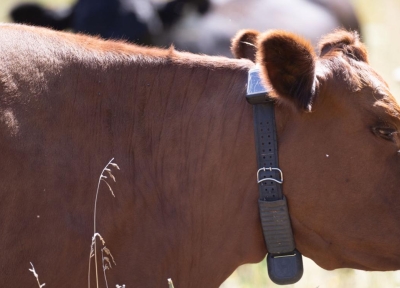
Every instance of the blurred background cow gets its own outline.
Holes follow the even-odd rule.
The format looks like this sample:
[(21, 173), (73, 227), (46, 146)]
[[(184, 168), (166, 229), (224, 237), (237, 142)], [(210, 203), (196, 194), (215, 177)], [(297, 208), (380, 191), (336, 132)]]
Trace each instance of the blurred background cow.
[(138, 44), (165, 46), (173, 45), (178, 49), (198, 53), (217, 55), (231, 56), (229, 48), (232, 36), (239, 30), (245, 28), (255, 29), (261, 31), (276, 28), (288, 30), (302, 35), (308, 38), (315, 44), (321, 36), (339, 27), (360, 31), (360, 26), (354, 10), (349, 0), (338, 0), (334, 1), (322, 0), (229, 0), (225, 1), (217, 0), (173, 0), (169, 1), (131, 0), (80, 0), (70, 7), (62, 9), (50, 9), (36, 3), (25, 3), (16, 5), (10, 12), (11, 17), (15, 22), (50, 27), (57, 30), (71, 29), (73, 31), (114, 39), (125, 39)]
[[(226, 55), (230, 57), (229, 40), (241, 28), (253, 28), (261, 31), (273, 28), (286, 29), (303, 35), (315, 43), (320, 36), (339, 26), (354, 30), (362, 31), (362, 37), (368, 48), (371, 62), (389, 83), (395, 95), (400, 95), (400, 90), (391, 73), (400, 63), (400, 40), (397, 36), (400, 32), (400, 23), (397, 18), (400, 13), (400, 0), (384, 0), (380, 1), (368, 0), (118, 0), (23, 0), (1, 0), (0, 5), (0, 20), (18, 22), (95, 35), (112, 39), (124, 39), (137, 44), (167, 46), (174, 42), (175, 48), (200, 53)], [(400, 272), (366, 272), (347, 269), (332, 272), (324, 271), (309, 260), (305, 258), (305, 274), (300, 282), (289, 287), (372, 287), (400, 287)], [(238, 269), (221, 287), (225, 288), (246, 287), (271, 287), (266, 271), (265, 262), (258, 265), (246, 265)]]
[(188, 10), (201, 14), (205, 14), (209, 10), (210, 4), (209, 0), (176, 0), (160, 2), (161, 1), (135, 0), (79, 0), (71, 6), (66, 8), (50, 9), (38, 3), (19, 3), (9, 12), (13, 22), (48, 27), (58, 30), (70, 30), (77, 32), (93, 35), (97, 35), (107, 39), (124, 39), (138, 44), (155, 45), (156, 38), (180, 20)]

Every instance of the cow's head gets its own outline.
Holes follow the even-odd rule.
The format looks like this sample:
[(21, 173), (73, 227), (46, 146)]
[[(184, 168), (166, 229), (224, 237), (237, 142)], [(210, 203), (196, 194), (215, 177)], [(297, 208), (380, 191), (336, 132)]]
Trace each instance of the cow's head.
[(252, 31), (241, 31), (233, 42), (232, 50), (236, 56), (254, 59), (261, 67), (263, 82), (272, 89), (270, 95), (276, 99), (276, 110), (280, 163), (285, 179), (283, 190), (287, 198), (297, 247), (304, 254), (326, 269), (350, 267), (368, 270), (383, 270), (400, 269), (400, 263), (400, 109), (384, 80), (369, 66), (367, 53), (357, 34), (340, 30), (323, 38), (319, 45), (319, 57), (309, 43), (295, 35), (280, 31), (271, 31), (260, 35)]

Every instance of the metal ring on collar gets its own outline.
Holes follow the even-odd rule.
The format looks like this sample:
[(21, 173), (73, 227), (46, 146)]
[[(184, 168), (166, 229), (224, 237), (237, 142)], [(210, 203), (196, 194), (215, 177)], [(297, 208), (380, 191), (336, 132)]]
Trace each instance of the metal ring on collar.
[[(267, 168), (263, 167), (263, 168), (258, 169), (257, 174), (257, 182), (258, 184), (265, 181), (274, 181), (280, 184), (284, 183), (283, 182), (283, 172), (278, 168), (273, 168), (271, 167)], [(259, 177), (260, 170), (261, 171), (274, 171), (272, 170), (279, 171), (280, 173), (280, 180), (278, 180), (274, 178), (264, 178), (260, 180)]]

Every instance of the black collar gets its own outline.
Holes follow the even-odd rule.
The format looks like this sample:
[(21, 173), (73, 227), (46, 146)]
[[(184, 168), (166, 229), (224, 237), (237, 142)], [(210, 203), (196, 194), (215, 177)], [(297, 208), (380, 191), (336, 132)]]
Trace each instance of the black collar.
[(286, 199), (282, 192), (283, 173), (279, 168), (277, 138), (274, 111), (274, 103), (268, 96), (268, 91), (263, 85), (259, 73), (259, 67), (249, 70), (246, 100), (253, 105), (257, 166), (256, 177), (259, 188), (259, 208), (260, 216), (264, 237), (268, 252), (267, 260), (269, 276), (274, 283), (282, 285), (295, 283), (302, 277), (303, 271), (302, 256), (295, 248), (295, 244), (290, 221)]

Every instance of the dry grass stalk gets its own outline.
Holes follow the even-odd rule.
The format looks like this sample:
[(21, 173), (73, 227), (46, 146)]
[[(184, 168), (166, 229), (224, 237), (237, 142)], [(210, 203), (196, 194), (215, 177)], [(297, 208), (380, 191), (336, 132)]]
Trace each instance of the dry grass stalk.
[(168, 279), (168, 284), (169, 288), (174, 288), (173, 282), (171, 278)]
[(40, 283), (38, 274), (37, 274), (33, 265), (31, 261), (30, 263), (32, 267), (33, 268), (28, 270), (31, 271), (34, 275), (37, 281), (39, 288), (41, 288), (45, 286), (45, 283), (41, 284)]
[[(113, 197), (116, 197), (110, 185), (107, 181), (108, 177), (104, 175), (105, 171), (113, 181), (116, 182), (116, 180), (110, 169), (112, 167), (120, 170), (117, 164), (112, 162), (115, 158), (112, 158), (103, 169), (100, 175), (98, 182), (96, 193), (94, 208), (94, 230), (92, 238), (90, 253), (89, 258), (88, 281), (88, 288), (90, 288), (91, 261), (94, 256), (95, 265), (96, 281), (96, 287), (99, 287), (98, 275), (97, 260), (97, 243), (96, 238), (98, 237), (102, 243), (102, 249), (101, 247), (102, 257), (102, 264), (105, 283), (107, 288), (108, 288), (108, 285), (105, 271), (112, 268), (110, 258), (115, 266), (116, 264), (112, 255), (109, 249), (105, 246), (105, 242), (101, 235), (97, 232), (96, 227), (97, 200), (99, 192), (100, 184), (102, 182), (106, 183)], [(125, 287), (125, 285), (120, 286), (118, 284), (117, 287)]]
[[(115, 266), (116, 264), (112, 255), (109, 249), (105, 246), (101, 249), (102, 255), (102, 260), (103, 272), (106, 285), (107, 288), (108, 288), (108, 284), (106, 276), (106, 270), (113, 268), (110, 260), (111, 259)], [(103, 255), (105, 254), (109, 256), (107, 256)]]

